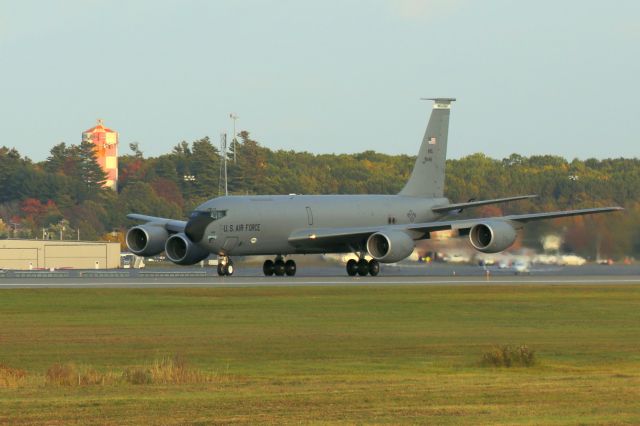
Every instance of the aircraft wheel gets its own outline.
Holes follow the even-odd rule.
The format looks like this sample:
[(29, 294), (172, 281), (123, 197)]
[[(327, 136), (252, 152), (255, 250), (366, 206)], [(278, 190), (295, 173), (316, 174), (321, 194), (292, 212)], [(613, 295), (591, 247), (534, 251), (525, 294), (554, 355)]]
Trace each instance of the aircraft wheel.
[(368, 267), (368, 271), (371, 276), (376, 276), (379, 274), (380, 270), (380, 265), (378, 261), (374, 259), (373, 259), (369, 262)]
[(274, 263), (273, 261), (269, 259), (264, 262), (263, 267), (263, 272), (265, 276), (271, 276), (274, 274), (275, 270)]
[(291, 259), (290, 259), (286, 261), (284, 266), (286, 275), (289, 276), (293, 276), (296, 274), (297, 268), (295, 261)]
[(283, 276), (285, 273), (285, 264), (283, 260), (279, 259), (274, 262), (274, 272), (276, 276)]
[(366, 276), (368, 274), (369, 270), (369, 262), (368, 262), (364, 259), (360, 259), (357, 263), (357, 271), (358, 275), (362, 276)]
[(217, 266), (217, 271), (219, 276), (232, 276), (235, 270), (233, 263), (230, 258), (224, 264), (219, 261), (218, 265)]
[(354, 276), (356, 275), (358, 270), (357, 261), (353, 259), (351, 259), (347, 262), (346, 266), (347, 272), (349, 276)]
[(233, 275), (233, 274), (235, 271), (234, 265), (230, 258), (229, 259), (226, 266), (226, 275), (229, 276)]

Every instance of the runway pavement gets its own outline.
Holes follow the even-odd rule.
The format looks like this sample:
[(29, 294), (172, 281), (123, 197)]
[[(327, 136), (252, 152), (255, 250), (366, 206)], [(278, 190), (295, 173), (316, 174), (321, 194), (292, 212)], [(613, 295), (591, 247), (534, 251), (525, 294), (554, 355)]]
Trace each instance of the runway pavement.
[(593, 265), (578, 267), (561, 267), (533, 270), (531, 275), (515, 276), (512, 271), (488, 270), (472, 265), (443, 265), (425, 267), (417, 265), (386, 266), (379, 277), (348, 277), (341, 267), (330, 265), (326, 267), (315, 266), (300, 270), (297, 277), (262, 277), (260, 268), (248, 267), (239, 270), (239, 275), (231, 277), (218, 277), (212, 269), (195, 268), (99, 271), (17, 271), (0, 274), (0, 289), (31, 288), (173, 288), (196, 287), (317, 286), (370, 286), (393, 285), (423, 286), (448, 285), (454, 286), (475, 285), (634, 285), (640, 284), (640, 267), (621, 265), (611, 266)]

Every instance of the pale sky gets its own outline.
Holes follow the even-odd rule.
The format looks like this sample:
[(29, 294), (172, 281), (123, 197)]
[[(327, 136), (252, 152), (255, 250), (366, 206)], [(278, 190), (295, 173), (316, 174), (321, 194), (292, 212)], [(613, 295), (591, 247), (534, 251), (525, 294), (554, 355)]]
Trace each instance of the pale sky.
[(523, 155), (550, 154), (573, 158), (639, 157), (640, 149), (640, 2), (636, 0), (603, 1), (577, 0), (508, 1), (488, 0), (229, 0), (225, 1), (185, 0), (0, 0), (0, 145), (15, 147), (36, 161), (45, 159), (54, 143), (79, 143), (82, 131), (93, 126), (98, 117), (120, 133), (121, 152), (128, 152), (128, 143), (138, 141), (147, 156), (165, 153), (182, 140), (191, 141), (209, 134), (217, 143), (220, 132), (231, 132), (230, 111), (239, 115), (238, 129), (248, 130), (264, 147), (321, 153), (347, 153), (373, 150), (393, 154), (416, 155), (431, 106), (418, 98), (440, 96), (459, 98), (452, 111), (448, 157), (456, 158), (480, 151), (498, 159), (515, 152)]

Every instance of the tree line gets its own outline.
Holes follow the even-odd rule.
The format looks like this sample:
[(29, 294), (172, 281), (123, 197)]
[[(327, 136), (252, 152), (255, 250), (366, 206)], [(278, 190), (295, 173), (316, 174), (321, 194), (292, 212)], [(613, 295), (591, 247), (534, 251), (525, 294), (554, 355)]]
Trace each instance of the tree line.
[[(80, 238), (87, 240), (122, 238), (122, 231), (130, 225), (125, 216), (130, 212), (177, 218), (184, 217), (199, 204), (210, 198), (224, 194), (221, 169), (221, 153), (207, 136), (190, 143), (183, 141), (166, 154), (155, 157), (145, 157), (139, 144), (131, 144), (129, 152), (119, 158), (119, 179), (117, 192), (101, 187), (107, 178), (98, 165), (91, 144), (86, 142), (76, 145), (57, 144), (44, 162), (33, 162), (12, 148), (0, 147), (0, 237), (49, 238)], [(539, 248), (541, 234), (552, 233), (563, 235), (565, 250), (592, 257), (597, 253), (607, 257), (640, 256), (640, 158), (571, 160), (549, 155), (527, 157), (515, 154), (503, 159), (493, 159), (479, 153), (447, 161), (445, 194), (452, 202), (526, 194), (538, 194), (539, 198), (497, 206), (490, 206), (463, 213), (467, 215), (495, 215), (617, 205), (625, 207), (625, 213), (539, 222), (526, 226), (523, 238), (524, 245)], [(261, 145), (244, 130), (227, 154), (228, 188), (230, 194), (359, 194), (372, 193), (393, 194), (399, 192), (411, 172), (416, 157), (404, 155), (388, 155), (369, 151), (353, 154), (322, 154), (270, 149)]]

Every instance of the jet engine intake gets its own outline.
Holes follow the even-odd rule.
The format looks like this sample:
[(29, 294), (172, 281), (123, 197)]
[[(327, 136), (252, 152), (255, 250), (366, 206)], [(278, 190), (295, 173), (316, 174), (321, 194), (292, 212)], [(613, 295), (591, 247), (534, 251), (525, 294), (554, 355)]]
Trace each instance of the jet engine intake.
[(471, 245), (477, 250), (484, 253), (495, 253), (503, 251), (513, 244), (517, 236), (517, 232), (511, 224), (505, 221), (490, 221), (483, 223), (479, 223), (473, 226), (470, 230), (469, 237)]
[(126, 235), (126, 244), (131, 252), (139, 256), (153, 256), (159, 254), (164, 250), (166, 241), (168, 237), (168, 232), (163, 226), (147, 225), (139, 225), (129, 229)]
[(209, 251), (192, 242), (184, 233), (171, 235), (167, 240), (165, 246), (165, 251), (168, 258), (174, 263), (181, 265), (192, 265), (201, 261), (208, 257), (211, 253)]
[(415, 242), (409, 235), (401, 231), (390, 231), (388, 232), (378, 232), (369, 236), (366, 243), (367, 250), (370, 256), (382, 263), (391, 263), (399, 261), (409, 256), (413, 251), (415, 247)]

